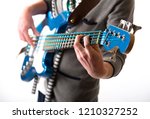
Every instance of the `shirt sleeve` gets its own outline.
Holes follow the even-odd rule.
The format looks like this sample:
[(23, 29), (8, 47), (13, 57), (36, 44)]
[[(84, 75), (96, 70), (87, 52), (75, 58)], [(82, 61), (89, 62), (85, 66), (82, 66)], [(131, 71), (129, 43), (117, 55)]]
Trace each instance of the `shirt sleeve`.
[(115, 53), (112, 51), (108, 52), (104, 52), (103, 54), (103, 58), (105, 62), (108, 62), (112, 65), (113, 69), (113, 73), (111, 77), (113, 77), (117, 76), (120, 72), (125, 62), (126, 56), (125, 54), (122, 54), (118, 51)]
[[(118, 23), (119, 25), (121, 19), (123, 19), (127, 21), (133, 22), (134, 5), (134, 0), (117, 0), (116, 4), (111, 12), (108, 17), (107, 25), (111, 24), (117, 26), (118, 26)], [(109, 62), (112, 65), (113, 69), (113, 73), (112, 77), (117, 76), (120, 72), (125, 62), (126, 56), (125, 54), (122, 54), (118, 51), (115, 53), (112, 51), (108, 52), (104, 52), (103, 54), (104, 60), (105, 62)]]
[(134, 0), (116, 0), (116, 4), (114, 6), (114, 8), (113, 8), (108, 16), (107, 24), (109, 25), (110, 24), (115, 25), (117, 26), (120, 22), (121, 19), (123, 19), (130, 22), (133, 22), (133, 18), (134, 10), (135, 5)]

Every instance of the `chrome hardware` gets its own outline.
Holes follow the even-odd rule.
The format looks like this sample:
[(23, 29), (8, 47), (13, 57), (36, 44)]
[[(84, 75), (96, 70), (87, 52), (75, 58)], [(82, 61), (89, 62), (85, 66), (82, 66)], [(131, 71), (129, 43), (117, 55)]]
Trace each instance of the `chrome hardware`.
[(136, 25), (131, 23), (131, 22), (123, 20), (120, 20), (120, 24), (117, 26), (123, 29), (128, 31), (129, 32), (133, 34), (136, 34), (134, 33), (142, 28), (142, 27)]

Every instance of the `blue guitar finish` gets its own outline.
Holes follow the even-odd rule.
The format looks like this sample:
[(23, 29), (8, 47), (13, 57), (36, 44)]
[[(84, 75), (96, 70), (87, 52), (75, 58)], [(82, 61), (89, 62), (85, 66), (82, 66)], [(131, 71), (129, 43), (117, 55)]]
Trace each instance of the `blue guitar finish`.
[[(49, 27), (50, 31), (54, 31), (53, 35), (50, 34), (46, 36), (43, 36), (37, 37), (37, 45), (36, 47), (32, 49), (29, 44), (28, 46), (27, 44), (26, 51), (26, 56), (25, 56), (22, 68), (21, 79), (24, 81), (31, 81), (34, 77), (39, 76), (45, 77), (49, 77), (52, 75), (53, 69), (53, 61), (54, 51), (56, 51), (62, 49), (72, 48), (73, 46), (73, 42), (76, 36), (81, 34), (90, 36), (91, 39), (90, 42), (91, 45), (95, 44), (99, 44), (103, 45), (104, 49), (108, 51), (116, 47), (117, 47), (119, 51), (123, 54), (129, 52), (132, 48), (133, 43), (134, 39), (133, 34), (131, 34), (127, 31), (112, 25), (108, 26), (105, 31), (99, 31), (101, 30), (96, 31), (80, 32), (69, 33), (65, 34), (66, 27), (68, 22), (69, 12), (65, 11), (60, 14), (55, 18), (53, 18), (51, 12), (49, 12), (44, 20), (37, 26), (37, 30), (41, 33), (41, 32), (46, 24)], [(41, 52), (39, 49), (42, 47)], [(37, 52), (40, 51), (40, 53)], [(31, 53), (28, 52), (30, 51)]]
[[(25, 54), (26, 53), (23, 63), (21, 70), (22, 68), (21, 79), (24, 81), (31, 81), (36, 75), (46, 77), (50, 77), (53, 71), (52, 67), (50, 66), (52, 66), (54, 53), (50, 53), (45, 51), (42, 58), (42, 64), (43, 68), (42, 72), (37, 72), (35, 67), (33, 65), (34, 57), (33, 55), (36, 49), (36, 46), (33, 50), (31, 55), (29, 54), (29, 50), (31, 50), (30, 45), (27, 45)], [(50, 30), (54, 30), (54, 33), (63, 33), (65, 31), (70, 13), (68, 11), (64, 11), (55, 18), (54, 19), (51, 12), (48, 12), (47, 16), (46, 17), (37, 27), (37, 31), (40, 33), (41, 33), (43, 29), (46, 25), (48, 26)]]
[[(24, 59), (23, 64), (21, 70), (22, 68), (21, 79), (25, 81), (29, 81), (33, 79), (35, 77), (36, 73), (36, 71), (34, 67), (32, 67), (32, 62), (30, 61), (31, 57), (28, 55), (26, 55)], [(29, 62), (30, 62), (30, 63), (29, 64)]]
[(55, 29), (56, 30), (55, 33), (61, 33), (65, 32), (66, 27), (68, 22), (68, 18), (70, 14), (71, 13), (67, 11), (63, 11), (63, 12), (59, 14), (56, 18), (53, 18), (52, 13), (50, 12), (47, 13), (46, 19), (45, 19), (37, 26), (37, 30), (40, 34), (43, 29), (45, 25), (46, 27), (46, 24), (49, 28), (51, 30)]
[(112, 25), (109, 25), (105, 31), (103, 33), (103, 37), (100, 44), (103, 45), (104, 49), (107, 51), (108, 51), (116, 47), (118, 47), (119, 50), (122, 54), (125, 53), (130, 43), (131, 41), (132, 43), (130, 36), (131, 38), (131, 34), (127, 31)]

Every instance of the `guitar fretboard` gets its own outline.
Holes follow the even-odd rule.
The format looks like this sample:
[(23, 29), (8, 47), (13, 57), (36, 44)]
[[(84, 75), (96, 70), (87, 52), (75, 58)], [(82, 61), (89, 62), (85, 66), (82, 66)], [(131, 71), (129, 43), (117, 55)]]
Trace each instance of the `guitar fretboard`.
[[(72, 48), (73, 46), (75, 41), (75, 37), (78, 35), (88, 35), (90, 38), (90, 44), (92, 45), (96, 44), (100, 44), (100, 40), (102, 39), (102, 31), (92, 31), (88, 32), (81, 32), (67, 33), (63, 33), (50, 35), (46, 36), (42, 36), (38, 38), (40, 41), (44, 40), (43, 50), (46, 51), (56, 50), (65, 49)], [(39, 45), (40, 47), (40, 42)]]

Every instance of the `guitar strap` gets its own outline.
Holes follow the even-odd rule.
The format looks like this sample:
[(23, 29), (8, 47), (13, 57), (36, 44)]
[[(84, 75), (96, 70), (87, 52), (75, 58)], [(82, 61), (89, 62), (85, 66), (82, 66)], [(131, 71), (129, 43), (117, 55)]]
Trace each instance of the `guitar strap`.
[(47, 82), (47, 87), (44, 101), (47, 102), (51, 102), (52, 100), (51, 101), (53, 94), (52, 96), (53, 92), (53, 88), (55, 84), (56, 78), (57, 73), (61, 59), (63, 52), (61, 51), (57, 51), (59, 52), (56, 52), (53, 65), (53, 72), (51, 77), (49, 78), (47, 78), (48, 84)]
[[(69, 17), (68, 22), (69, 25), (75, 25), (81, 21), (90, 10), (100, 2), (100, 0), (82, 0), (82, 1), (75, 9), (71, 14)], [(52, 100), (53, 86), (54, 88), (57, 73), (61, 58), (63, 54), (63, 51), (60, 51), (56, 52), (56, 54), (54, 60), (53, 68), (53, 72), (51, 77), (47, 79), (48, 81), (46, 92), (45, 96), (45, 100), (43, 101), (48, 102), (52, 101), (51, 98)]]
[(82, 0), (82, 1), (77, 7), (71, 14), (69, 17), (68, 22), (69, 24), (74, 25), (75, 25), (81, 21), (92, 8), (94, 8), (94, 6), (95, 6), (101, 1), (99, 0)]

